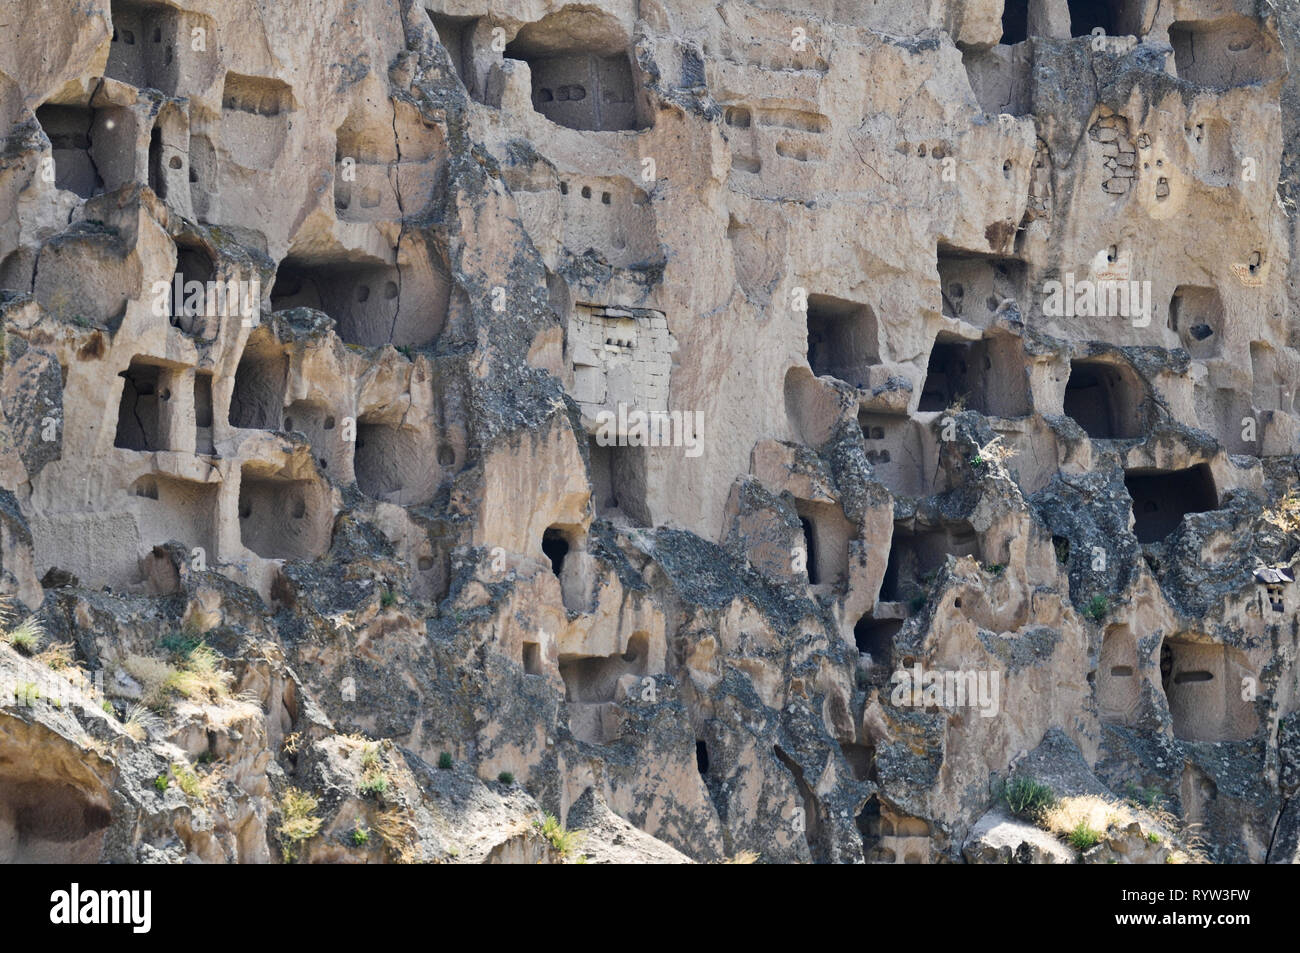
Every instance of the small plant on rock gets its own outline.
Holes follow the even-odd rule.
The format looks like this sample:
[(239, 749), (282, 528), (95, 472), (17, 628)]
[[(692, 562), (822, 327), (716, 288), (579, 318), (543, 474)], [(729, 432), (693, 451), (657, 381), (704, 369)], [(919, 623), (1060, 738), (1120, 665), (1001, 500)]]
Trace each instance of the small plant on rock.
[(171, 770), (180, 788), (188, 797), (201, 800), (203, 796), (203, 785), (200, 778), (188, 765), (177, 763), (172, 765)]
[(582, 837), (581, 832), (566, 830), (555, 816), (548, 812), (544, 814), (542, 819), (534, 822), (534, 825), (557, 853), (563, 858), (567, 858), (576, 848)]
[(1072, 847), (1081, 852), (1087, 851), (1101, 841), (1102, 833), (1091, 827), (1086, 821), (1081, 821), (1069, 832), (1068, 839)]
[(1002, 795), (1014, 816), (1036, 821), (1056, 802), (1055, 794), (1049, 786), (1035, 779), (1020, 774), (1007, 781)]
[(969, 462), (974, 469), (981, 471), (986, 471), (1002, 465), (1015, 454), (1014, 450), (1002, 444), (1000, 435), (981, 448), (971, 457)]
[(53, 643), (35, 657), (37, 661), (56, 671), (67, 671), (73, 667), (73, 657), (71, 648), (67, 645), (60, 643)]
[(384, 794), (388, 787), (389, 781), (383, 767), (383, 763), (379, 753), (378, 744), (368, 744), (363, 749), (361, 761), (362, 769), (362, 778), (358, 788), (360, 795), (370, 797), (378, 797)]
[(179, 668), (166, 682), (166, 687), (189, 699), (218, 702), (228, 696), (233, 676), (222, 669), (220, 656), (207, 645), (198, 644), (190, 650)]
[(45, 634), (41, 623), (33, 616), (24, 620), (16, 626), (3, 632), (3, 637), (17, 652), (29, 657), (35, 655)]
[(202, 644), (202, 639), (196, 634), (190, 631), (184, 630), (178, 632), (171, 633), (161, 638), (158, 643), (161, 648), (168, 652), (182, 657), (186, 657)]
[(419, 859), (419, 835), (414, 823), (412, 812), (408, 809), (393, 807), (381, 814), (375, 821), (375, 829), (394, 860), (403, 864), (416, 863)]
[(137, 742), (145, 741), (151, 728), (158, 724), (158, 719), (146, 705), (136, 703), (128, 708), (122, 721), (123, 729), (127, 735)]
[(1276, 506), (1263, 509), (1260, 514), (1263, 520), (1277, 527), (1287, 533), (1294, 534), (1300, 532), (1300, 493), (1292, 491), (1278, 501)]
[(1093, 596), (1085, 606), (1083, 612), (1084, 615), (1091, 620), (1098, 623), (1104, 619), (1109, 610), (1109, 601), (1107, 597), (1100, 594)]
[(288, 788), (282, 796), (280, 803), (281, 820), (278, 831), (285, 863), (291, 862), (297, 857), (300, 847), (318, 833), (323, 822), (314, 813), (319, 803), (317, 798), (297, 788)]

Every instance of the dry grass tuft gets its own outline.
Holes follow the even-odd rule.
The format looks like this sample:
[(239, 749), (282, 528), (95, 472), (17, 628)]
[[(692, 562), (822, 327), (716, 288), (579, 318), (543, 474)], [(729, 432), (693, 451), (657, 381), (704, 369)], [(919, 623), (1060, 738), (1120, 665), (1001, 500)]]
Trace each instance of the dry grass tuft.
[(188, 652), (180, 664), (174, 665), (152, 656), (130, 655), (122, 662), (122, 668), (142, 686), (142, 702), (153, 711), (166, 711), (176, 696), (200, 702), (220, 703), (229, 699), (233, 675), (221, 668), (221, 657), (207, 645), (197, 645)]
[(127, 711), (122, 724), (127, 735), (137, 742), (143, 742), (147, 737), (151, 730), (158, 726), (159, 720), (148, 707), (142, 704), (134, 704)]
[(368, 742), (363, 745), (361, 758), (362, 776), (359, 786), (359, 793), (363, 796), (381, 797), (387, 790), (390, 782), (384, 767), (378, 743)]
[(64, 643), (53, 643), (36, 656), (36, 660), (53, 670), (60, 671), (71, 668), (74, 662), (71, 646)]
[(0, 638), (21, 654), (28, 656), (35, 656), (41, 643), (45, 637), (45, 631), (40, 621), (34, 616), (29, 616), (17, 625), (11, 627), (7, 625), (0, 633)]
[(197, 645), (189, 652), (185, 660), (166, 682), (166, 687), (191, 700), (214, 702), (219, 702), (229, 697), (233, 675), (221, 668), (221, 657), (207, 645)]
[(171, 772), (181, 790), (190, 798), (202, 802), (208, 800), (215, 787), (216, 779), (214, 774), (200, 775), (190, 765), (180, 762), (171, 764)]
[(401, 808), (394, 807), (380, 814), (372, 826), (388, 849), (393, 860), (402, 864), (412, 864), (418, 862), (418, 833), (410, 812)]
[(1133, 811), (1125, 805), (1109, 801), (1093, 794), (1062, 798), (1042, 812), (1042, 827), (1060, 837), (1068, 837), (1083, 825), (1092, 830), (1103, 833), (1113, 826), (1125, 826), (1138, 818)]
[(318, 834), (323, 821), (314, 815), (319, 803), (318, 799), (304, 791), (291, 787), (283, 793), (280, 803), (281, 821), (277, 830), (281, 843), (283, 856), (286, 863), (292, 862), (297, 857), (299, 850), (304, 843)]
[(1300, 530), (1300, 492), (1292, 490), (1279, 500), (1275, 506), (1263, 509), (1260, 514), (1264, 520), (1288, 533), (1294, 533)]
[(166, 662), (151, 656), (133, 654), (128, 656), (121, 662), (121, 667), (129, 676), (140, 684), (142, 689), (142, 703), (150, 709), (157, 711), (166, 710), (169, 702), (169, 684), (177, 672), (176, 668)]

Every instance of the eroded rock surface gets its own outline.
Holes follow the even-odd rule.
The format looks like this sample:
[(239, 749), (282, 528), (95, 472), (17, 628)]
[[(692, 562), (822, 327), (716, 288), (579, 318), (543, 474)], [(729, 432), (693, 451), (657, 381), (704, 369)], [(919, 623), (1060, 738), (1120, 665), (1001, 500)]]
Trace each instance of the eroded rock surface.
[[(1225, 0), (720, 1), (86, 0), (59, 12), (36, 0), (0, 0), (15, 41), (0, 46), (0, 590), (13, 604), (0, 669), (0, 860), (568, 862), (722, 862), (1162, 862), (1170, 852), (1138, 828), (1113, 829), (1085, 855), (1005, 812), (1003, 784), (1031, 772), (1064, 794), (1151, 800), (1219, 862), (1300, 861), (1297, 398), (1296, 271), (1300, 14), (1280, 4)], [(12, 635), (27, 617), (43, 630), (34, 640)]]

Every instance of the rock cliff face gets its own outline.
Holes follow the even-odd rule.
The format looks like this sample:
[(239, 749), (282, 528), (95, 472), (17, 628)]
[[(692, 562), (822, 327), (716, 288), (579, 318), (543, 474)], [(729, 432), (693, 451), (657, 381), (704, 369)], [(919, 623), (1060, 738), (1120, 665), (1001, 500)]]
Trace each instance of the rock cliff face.
[[(1296, 209), (1300, 180), (1300, 11), (1268, 0), (599, 0), (76, 0), (0, 0), (8, 41), (0, 47), (0, 587), (9, 607), (0, 654), (0, 859), (46, 861), (849, 862), (1300, 862), (1300, 629)], [(1061, 817), (1049, 822), (1010, 792), (1050, 787)]]

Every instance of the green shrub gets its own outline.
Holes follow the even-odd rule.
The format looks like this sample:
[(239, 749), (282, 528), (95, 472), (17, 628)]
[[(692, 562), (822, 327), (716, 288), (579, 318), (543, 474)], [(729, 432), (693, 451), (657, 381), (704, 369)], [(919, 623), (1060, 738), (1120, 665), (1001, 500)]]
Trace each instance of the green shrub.
[(1021, 775), (1012, 778), (1005, 783), (1003, 796), (1009, 808), (1015, 816), (1030, 820), (1036, 820), (1057, 801), (1055, 795), (1049, 786), (1035, 779)]
[(365, 827), (359, 826), (352, 831), (350, 837), (353, 845), (360, 847), (367, 844), (370, 836), (369, 832)]
[(202, 799), (202, 782), (198, 775), (186, 765), (180, 763), (172, 764), (172, 773), (175, 777), (179, 787), (189, 798)]
[(503, 784), (507, 785), (511, 785), (514, 783), (515, 777), (512, 772), (506, 771), (502, 771), (498, 776), (498, 781)]
[(1083, 612), (1086, 617), (1095, 622), (1101, 622), (1109, 611), (1109, 601), (1106, 596), (1099, 594), (1093, 596), (1085, 606)]
[(362, 770), (362, 779), (358, 788), (361, 795), (378, 797), (386, 792), (389, 783), (379, 751), (378, 744), (367, 744), (363, 750), (361, 760)]
[(182, 631), (169, 634), (160, 639), (159, 646), (166, 651), (178, 656), (182, 659), (188, 659), (193, 651), (202, 644), (201, 638), (186, 631)]
[(1089, 826), (1086, 821), (1082, 821), (1070, 832), (1068, 838), (1071, 845), (1077, 850), (1084, 852), (1100, 842), (1102, 834)]
[(45, 633), (42, 624), (33, 616), (26, 619), (17, 626), (2, 634), (5, 640), (17, 651), (26, 656), (31, 656), (35, 654)]
[(453, 766), (453, 760), (451, 754), (447, 752), (443, 752), (439, 754), (438, 763), (438, 768), (444, 770), (450, 770)]
[(548, 812), (544, 814), (542, 820), (533, 822), (535, 826), (549, 842), (554, 850), (563, 858), (567, 858), (581, 840), (582, 836), (581, 832), (565, 830), (556, 817)]
[(170, 780), (166, 772), (164, 772), (157, 777), (155, 781), (155, 787), (160, 792), (165, 792), (168, 788), (170, 784)]
[(384, 609), (390, 607), (396, 603), (397, 599), (397, 595), (390, 589), (385, 589), (381, 597), (381, 605)]
[(1166, 799), (1165, 793), (1153, 785), (1145, 787), (1129, 782), (1125, 787), (1125, 795), (1128, 800), (1138, 806), (1153, 810), (1163, 810)]

